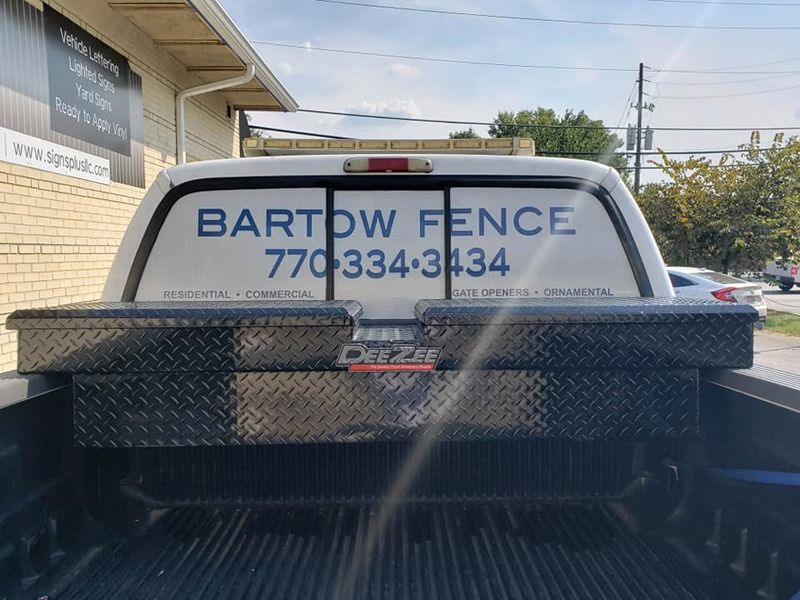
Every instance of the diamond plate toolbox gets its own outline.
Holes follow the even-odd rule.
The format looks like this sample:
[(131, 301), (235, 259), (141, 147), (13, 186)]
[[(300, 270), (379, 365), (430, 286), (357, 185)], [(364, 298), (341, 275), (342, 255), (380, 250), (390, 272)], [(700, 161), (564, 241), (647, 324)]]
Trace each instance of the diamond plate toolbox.
[(19, 372), (27, 373), (219, 372), (334, 369), (340, 346), (354, 340), (376, 346), (385, 345), (389, 335), (392, 341), (442, 347), (439, 369), (696, 368), (744, 368), (752, 366), (753, 326), (758, 314), (751, 307), (673, 298), (638, 298), (634, 299), (506, 300), (422, 300), (417, 305), (418, 324), (403, 328), (357, 327), (361, 307), (354, 301), (323, 301), (244, 303), (160, 303), (80, 304), (48, 309), (21, 310), (10, 315), (8, 327), (19, 330)]
[(757, 320), (757, 312), (750, 306), (683, 298), (596, 298), (544, 299), (516, 300), (423, 300), (416, 305), (416, 314), (428, 344), (443, 348), (440, 368), (478, 368), (501, 369), (534, 368), (701, 368), (750, 368), (753, 360), (753, 325)]
[[(753, 325), (758, 316), (751, 307), (669, 298), (593, 299), (423, 300), (416, 305), (416, 323), (360, 323), (361, 306), (355, 301), (324, 301), (237, 303), (96, 303), (14, 312), (7, 325), (19, 331), (19, 371), (73, 374), (75, 441), (85, 446), (176, 446), (408, 440), (429, 432), (451, 441), (531, 439), (620, 440), (694, 437), (698, 431), (698, 369), (752, 365)], [(340, 349), (354, 343), (376, 351), (398, 344), (442, 351), (434, 371), (350, 373), (336, 365)]]
[(275, 372), (271, 373), (86, 375), (75, 376), (75, 441), (84, 446), (178, 446), (405, 440), (427, 434), (443, 441), (465, 441), (557, 438), (583, 440), (678, 438), (696, 435), (698, 426), (697, 403), (698, 378), (695, 370), (653, 371), (438, 371), (422, 373)]
[(357, 302), (304, 301), (300, 302), (227, 303), (160, 303), (76, 304), (56, 308), (17, 311), (9, 318), (8, 327), (19, 329), (18, 370), (23, 373), (156, 372), (219, 372), (259, 370), (305, 370), (334, 368), (339, 347), (353, 339), (354, 326), (362, 310)]

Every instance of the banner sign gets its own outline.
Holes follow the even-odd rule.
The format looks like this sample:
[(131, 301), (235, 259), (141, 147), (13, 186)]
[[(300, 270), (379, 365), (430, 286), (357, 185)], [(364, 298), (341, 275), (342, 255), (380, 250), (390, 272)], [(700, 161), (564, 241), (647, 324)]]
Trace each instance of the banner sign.
[(51, 129), (128, 156), (130, 155), (130, 69), (127, 59), (50, 7), (45, 6), (45, 33), (46, 37)]
[(131, 69), (127, 58), (50, 6), (45, 5), (39, 9), (24, 0), (0, 0), (0, 45), (5, 49), (0, 64), (0, 126), (4, 131), (0, 160), (105, 184), (117, 182), (141, 188), (145, 187), (144, 154), (144, 114), (141, 77)]
[(65, 175), (105, 184), (110, 183), (110, 167), (107, 159), (93, 155), (4, 128), (0, 128), (0, 160), (16, 164), (27, 166)]

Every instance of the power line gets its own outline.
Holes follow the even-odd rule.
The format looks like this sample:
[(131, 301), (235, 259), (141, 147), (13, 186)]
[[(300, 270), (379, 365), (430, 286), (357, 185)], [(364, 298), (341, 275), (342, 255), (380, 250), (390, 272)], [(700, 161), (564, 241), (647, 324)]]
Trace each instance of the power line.
[(715, 69), (711, 69), (710, 71), (718, 71), (722, 72), (730, 70), (745, 69), (767, 66), (771, 66), (777, 64), (783, 64), (789, 62), (794, 62), (800, 60), (800, 57), (790, 57), (786, 58), (757, 63), (751, 63), (743, 65), (739, 65), (730, 67), (719, 67)]
[(653, 2), (680, 4), (705, 4), (724, 5), (747, 6), (778, 7), (796, 7), (800, 6), (800, 2), (767, 2), (745, 1), (713, 0), (647, 0)]
[(345, 0), (312, 0), (316, 2), (364, 8), (443, 15), (486, 18), (493, 19), (549, 23), (580, 25), (627, 27), (659, 29), (684, 29), (740, 31), (751, 30), (768, 30), (772, 31), (783, 30), (800, 30), (800, 26), (764, 26), (742, 25), (707, 25), (685, 24), (668, 24), (641, 22), (627, 22), (554, 18), (471, 12), (440, 9), (387, 5)]
[(626, 22), (554, 18), (472, 12), (427, 8), (409, 7), (342, 0), (312, 0), (316, 2), (354, 7), (443, 15), (474, 17), (494, 19), (578, 25), (610, 26), (667, 29), (731, 30), (735, 31), (748, 30), (798, 30), (800, 26), (763, 26), (741, 25), (707, 25), (685, 24), (670, 24), (639, 22)]
[[(298, 109), (298, 112), (360, 118), (369, 118), (383, 120), (388, 120), (414, 122), (459, 125), (488, 126), (497, 124), (493, 122), (466, 120), (427, 119), (412, 117), (407, 117), (358, 113), (351, 112), (308, 109)], [(567, 128), (585, 130), (625, 130), (625, 127), (581, 126), (545, 125), (524, 124), (516, 126), (527, 128), (540, 129), (563, 129)]]
[[(309, 109), (297, 109), (300, 113), (318, 114), (349, 117), (414, 122), (459, 125), (488, 126), (497, 125), (497, 123), (484, 121), (470, 120), (426, 119), (421, 118), (357, 113), (352, 112)], [(695, 131), (699, 132), (718, 131), (743, 131), (747, 132), (754, 131), (785, 131), (800, 130), (800, 125), (781, 127), (653, 127), (654, 131)], [(507, 124), (526, 129), (547, 129), (606, 130), (627, 130), (627, 127), (594, 126), (574, 125)]]
[(323, 134), (287, 129), (253, 125), (248, 125), (250, 129), (270, 131), (315, 137), (333, 139), (353, 139), (348, 137), (329, 134)]
[(618, 121), (614, 129), (618, 130), (622, 128), (621, 125), (628, 117), (632, 108), (631, 104), (633, 96), (637, 88), (637, 84), (638, 83), (634, 82), (631, 88), (628, 96), (626, 100), (625, 105)]
[(783, 74), (781, 75), (773, 75), (765, 77), (752, 78), (732, 80), (722, 81), (706, 81), (696, 82), (686, 81), (682, 82), (678, 81), (670, 81), (654, 80), (651, 82), (660, 85), (689, 86), (713, 86), (737, 84), (758, 82), (779, 79), (783, 79), (794, 76), (793, 74)]
[[(784, 64), (788, 62), (795, 62), (800, 60), (800, 57), (786, 57), (788, 58), (779, 59), (763, 62), (731, 66), (711, 68), (700, 70), (694, 70), (690, 69), (682, 70), (663, 70), (662, 72), (700, 73), (709, 74), (719, 74), (723, 75), (732, 73), (738, 71), (742, 73), (771, 73), (767, 71), (756, 71), (752, 72), (740, 71), (743, 69), (749, 69), (780, 64)], [(659, 69), (648, 67), (651, 70), (658, 71)]]
[[(627, 67), (582, 66), (543, 64), (534, 64), (471, 60), (414, 55), (383, 53), (368, 51), (326, 47), (262, 40), (251, 40), (252, 44), (295, 49), (307, 51), (311, 50), (316, 51), (341, 54), (426, 62), (475, 66), (489, 66), (493, 67), (550, 70), (636, 73), (638, 69)], [(795, 75), (800, 74), (800, 70), (780, 70), (776, 71), (750, 70), (694, 69), (663, 69), (647, 67), (648, 71), (660, 73), (719, 75)], [(774, 64), (796, 60), (792, 58), (763, 64)]]
[[(689, 74), (716, 75), (793, 75), (800, 74), (800, 70), (775, 70), (771, 71), (759, 70), (748, 70), (714, 69), (661, 69), (648, 67), (649, 71), (660, 73)], [(788, 61), (774, 61), (770, 64), (776, 64), (779, 62), (789, 62)], [(793, 61), (798, 59), (789, 59)]]
[(256, 40), (251, 40), (253, 44), (335, 53), (417, 61), (478, 66), (506, 67), (515, 68), (555, 70), (622, 72), (635, 72), (636, 69), (625, 67), (593, 67), (558, 65), (514, 63), (457, 59), (398, 54), (383, 53), (306, 45)]
[(773, 88), (762, 90), (726, 94), (712, 95), (680, 96), (660, 96), (661, 99), (678, 100), (690, 100), (713, 99), (719, 99), (767, 94), (786, 91), (800, 88), (800, 84), (797, 85), (787, 86), (779, 88)]
[(327, 134), (313, 132), (293, 130), (274, 128), (263, 126), (248, 125), (252, 129), (257, 129), (262, 130), (282, 132), (318, 138), (335, 139), (349, 140), (354, 138), (343, 136), (338, 136)]

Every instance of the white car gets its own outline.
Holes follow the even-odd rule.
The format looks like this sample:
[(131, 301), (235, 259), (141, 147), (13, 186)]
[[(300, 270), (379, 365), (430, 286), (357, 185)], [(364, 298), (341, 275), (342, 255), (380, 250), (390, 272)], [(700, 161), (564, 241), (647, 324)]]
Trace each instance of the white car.
[(692, 267), (674, 267), (670, 266), (666, 268), (676, 296), (688, 297), (712, 298), (726, 302), (748, 304), (757, 309), (761, 321), (766, 320), (767, 312), (767, 306), (760, 286), (732, 276), (707, 269)]

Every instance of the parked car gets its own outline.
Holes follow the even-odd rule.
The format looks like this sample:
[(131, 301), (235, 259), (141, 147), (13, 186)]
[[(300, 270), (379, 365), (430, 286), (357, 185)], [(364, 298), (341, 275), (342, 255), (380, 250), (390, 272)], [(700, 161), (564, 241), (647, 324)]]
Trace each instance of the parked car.
[(761, 321), (765, 321), (767, 316), (767, 307), (760, 285), (735, 277), (704, 268), (688, 267), (671, 267), (667, 268), (670, 280), (677, 296), (687, 297), (713, 298), (726, 302), (748, 304), (757, 309)]

